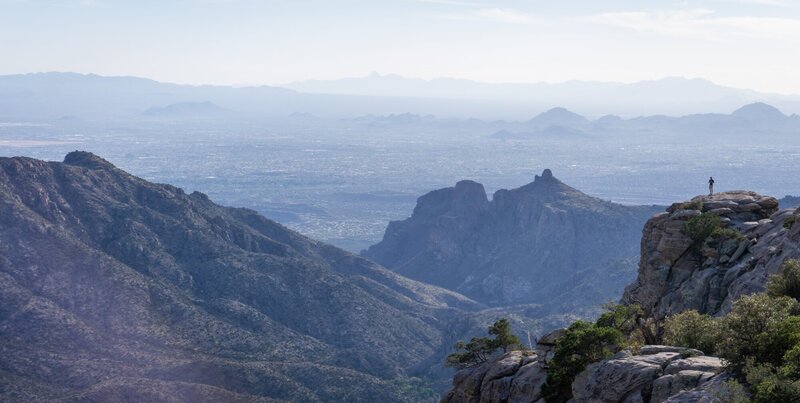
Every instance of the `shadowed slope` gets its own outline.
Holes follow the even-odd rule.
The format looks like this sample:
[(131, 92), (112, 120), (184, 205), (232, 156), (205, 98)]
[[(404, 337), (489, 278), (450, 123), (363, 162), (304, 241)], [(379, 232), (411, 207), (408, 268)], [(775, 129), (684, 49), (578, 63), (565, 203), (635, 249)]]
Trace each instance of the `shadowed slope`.
[(406, 368), (423, 361), (439, 347), (446, 316), (478, 305), (458, 294), (402, 278), (364, 259), (304, 237), (249, 210), (220, 207), (200, 193), (187, 194), (173, 186), (150, 183), (126, 173), (91, 153), (73, 152), (60, 163), (21, 158), (0, 158), (0, 345), (1, 399), (65, 397), (99, 400), (117, 395), (160, 400), (160, 396), (182, 396), (186, 399), (231, 400), (256, 398), (288, 400), (398, 400), (402, 393), (386, 379), (405, 375)]

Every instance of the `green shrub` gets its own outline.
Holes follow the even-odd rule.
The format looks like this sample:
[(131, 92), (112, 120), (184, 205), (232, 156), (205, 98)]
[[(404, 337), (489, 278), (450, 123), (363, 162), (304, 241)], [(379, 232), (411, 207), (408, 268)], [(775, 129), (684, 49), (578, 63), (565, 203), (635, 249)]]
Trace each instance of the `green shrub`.
[(696, 250), (699, 250), (702, 245), (709, 236), (717, 229), (721, 227), (721, 218), (716, 214), (706, 212), (688, 219), (684, 225), (682, 233), (693, 241), (693, 245)]
[(699, 199), (691, 201), (685, 202), (679, 205), (677, 209), (688, 210), (702, 210), (703, 206), (703, 201)]
[(737, 241), (741, 241), (747, 239), (738, 229), (732, 228), (727, 228), (717, 227), (711, 232), (710, 237), (714, 239), (718, 242), (721, 242), (725, 240), (732, 239)]
[(783, 223), (783, 227), (787, 229), (791, 229), (794, 224), (797, 220), (797, 216), (796, 216), (793, 215), (786, 218)]
[(612, 327), (605, 327), (582, 321), (578, 321), (573, 323), (557, 341), (555, 354), (548, 364), (547, 380), (543, 390), (545, 399), (552, 399), (558, 397), (571, 397), (571, 385), (576, 375), (583, 371), (588, 364), (601, 360), (610, 356), (619, 349), (623, 341), (622, 332)]
[(793, 259), (788, 259), (781, 266), (781, 274), (770, 276), (766, 284), (767, 294), (774, 297), (786, 296), (800, 300), (800, 261)]
[(718, 321), (707, 315), (701, 314), (695, 310), (689, 310), (678, 314), (669, 316), (665, 321), (664, 326), (664, 343), (670, 345), (697, 349), (702, 351), (707, 354), (714, 354), (719, 332), (719, 326)]
[(633, 304), (629, 305), (612, 303), (604, 305), (605, 312), (600, 316), (596, 322), (597, 326), (604, 327), (610, 327), (620, 331), (624, 336), (629, 336), (638, 328), (638, 320), (643, 317), (644, 313), (642, 308), (638, 305)]
[(797, 344), (785, 353), (783, 359), (784, 363), (780, 370), (782, 376), (793, 379), (800, 379), (800, 344)]
[(729, 379), (723, 383), (719, 389), (713, 392), (714, 398), (713, 402), (722, 403), (748, 403), (751, 401), (743, 385), (734, 379)]
[(791, 402), (800, 402), (800, 381), (786, 378), (779, 375), (771, 365), (767, 364), (760, 364), (762, 365), (748, 366), (745, 371), (747, 374), (747, 381), (750, 385), (750, 389), (753, 396), (753, 402), (760, 403)]
[(786, 321), (799, 310), (797, 301), (788, 297), (771, 297), (765, 294), (754, 294), (742, 297), (734, 303), (731, 312), (721, 319), (717, 344), (717, 351), (720, 357), (728, 361), (732, 369), (737, 371), (742, 369), (748, 359), (752, 359), (758, 362), (773, 362), (776, 355), (782, 355), (788, 349), (789, 335), (796, 324), (792, 321)]

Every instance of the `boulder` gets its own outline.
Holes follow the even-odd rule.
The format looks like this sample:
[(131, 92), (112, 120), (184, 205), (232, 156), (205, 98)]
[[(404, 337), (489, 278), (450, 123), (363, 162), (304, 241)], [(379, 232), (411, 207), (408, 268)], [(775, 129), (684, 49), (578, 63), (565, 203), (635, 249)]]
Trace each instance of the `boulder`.
[(576, 403), (603, 402), (644, 402), (651, 393), (653, 381), (663, 374), (663, 369), (672, 361), (680, 358), (681, 354), (672, 352), (662, 352), (657, 354), (633, 356), (621, 359), (611, 359), (592, 364), (577, 376), (572, 386), (573, 399)]
[(443, 397), (442, 402), (454, 402), (465, 403), (480, 402), (481, 393), (481, 387), (486, 373), (491, 369), (490, 365), (485, 364), (477, 367), (464, 369), (457, 372), (454, 376), (452, 389)]
[(650, 403), (660, 403), (666, 401), (669, 397), (677, 394), (683, 391), (687, 391), (693, 389), (711, 379), (716, 374), (708, 372), (689, 370), (685, 370), (674, 374), (666, 375), (660, 377), (653, 382), (653, 388)]
[(720, 359), (716, 357), (704, 356), (699, 356), (697, 357), (691, 357), (683, 359), (678, 359), (670, 362), (667, 366), (664, 371), (667, 374), (674, 374), (686, 370), (706, 372), (716, 375), (724, 371), (724, 365)]
[(665, 400), (665, 402), (672, 403), (715, 403), (720, 402), (733, 401), (731, 394), (731, 390), (728, 383), (734, 378), (727, 374), (720, 374), (702, 383), (697, 387), (691, 390), (687, 390), (676, 393)]
[(547, 375), (545, 364), (539, 362), (535, 362), (521, 367), (517, 374), (512, 381), (508, 401), (510, 403), (523, 403), (534, 402), (541, 399), (542, 388), (546, 381)]

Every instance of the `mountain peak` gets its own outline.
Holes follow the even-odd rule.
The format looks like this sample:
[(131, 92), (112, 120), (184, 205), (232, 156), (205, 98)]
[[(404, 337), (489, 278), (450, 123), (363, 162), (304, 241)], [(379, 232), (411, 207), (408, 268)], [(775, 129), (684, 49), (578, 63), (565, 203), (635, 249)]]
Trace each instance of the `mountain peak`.
[(569, 195), (569, 197), (573, 197), (577, 195), (581, 195), (585, 196), (583, 193), (569, 186), (554, 176), (551, 169), (544, 169), (541, 175), (535, 175), (534, 181), (517, 189), (510, 191), (520, 190), (526, 193), (531, 193), (544, 195), (551, 194), (560, 194)]
[(583, 116), (568, 110), (562, 107), (555, 107), (544, 112), (531, 119), (529, 122), (542, 127), (557, 126), (571, 127), (580, 126), (588, 123), (588, 120)]
[(749, 120), (779, 120), (787, 118), (780, 110), (768, 104), (761, 102), (756, 102), (743, 106), (732, 113), (733, 116), (743, 118)]
[(84, 151), (73, 151), (66, 155), (63, 162), (67, 165), (78, 166), (91, 169), (115, 169), (114, 165), (102, 158), (90, 152)]
[[(475, 300), (491, 306), (502, 306), (519, 303), (547, 303), (553, 310), (558, 303), (573, 306), (576, 297), (565, 297), (578, 281), (585, 283), (584, 291), (591, 288), (597, 301), (609, 298), (621, 291), (621, 285), (613, 286), (607, 282), (608, 267), (626, 267), (628, 273), (633, 274), (634, 261), (643, 223), (659, 208), (623, 206), (588, 196), (558, 180), (550, 169), (544, 169), (533, 182), (518, 188), (497, 190), (487, 203), (481, 184), (465, 180), (452, 187), (432, 191), (419, 198), (412, 216), (402, 221), (393, 221), (387, 228), (382, 241), (363, 252), (364, 256), (394, 269), (400, 274), (457, 291)], [(572, 275), (569, 286), (557, 291), (557, 297), (540, 284), (561, 284)], [(577, 244), (582, 245), (579, 252), (573, 247)], [(588, 303), (584, 294), (580, 303)]]

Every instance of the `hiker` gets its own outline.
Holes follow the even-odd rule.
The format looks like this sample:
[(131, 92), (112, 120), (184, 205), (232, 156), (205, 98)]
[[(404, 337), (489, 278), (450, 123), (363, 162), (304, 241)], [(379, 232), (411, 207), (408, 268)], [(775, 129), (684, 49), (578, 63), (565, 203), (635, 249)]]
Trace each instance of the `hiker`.
[(713, 195), (713, 189), (715, 181), (714, 181), (713, 177), (710, 177), (708, 182), (709, 186), (709, 196)]

